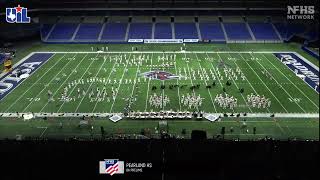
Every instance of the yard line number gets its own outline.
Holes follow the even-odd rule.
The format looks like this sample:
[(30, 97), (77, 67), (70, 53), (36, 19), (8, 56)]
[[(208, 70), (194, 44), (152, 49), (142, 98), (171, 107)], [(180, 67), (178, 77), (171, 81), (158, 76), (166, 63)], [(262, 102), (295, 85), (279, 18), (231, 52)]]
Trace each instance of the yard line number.
[(36, 102), (40, 101), (41, 98), (37, 97), (39, 98), (27, 98), (28, 101), (31, 102), (33, 101)]
[(288, 98), (290, 102), (299, 103), (301, 100), (301, 98)]

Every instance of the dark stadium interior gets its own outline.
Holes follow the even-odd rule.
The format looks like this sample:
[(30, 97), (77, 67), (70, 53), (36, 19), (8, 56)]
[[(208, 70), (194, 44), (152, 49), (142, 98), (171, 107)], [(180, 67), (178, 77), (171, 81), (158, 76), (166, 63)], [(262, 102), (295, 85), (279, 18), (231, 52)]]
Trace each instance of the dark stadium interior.
[[(84, 44), (90, 44), (90, 48), (109, 43), (120, 49), (132, 39), (199, 39), (199, 43), (209, 44), (246, 43), (269, 43), (295, 45), (317, 49), (319, 58), (319, 21), (318, 0), (307, 1), (297, 0), (0, 0), (0, 49), (22, 49), (31, 46), (40, 47), (42, 43), (46, 46), (43, 51), (52, 44), (58, 51), (64, 48), (71, 51)], [(180, 139), (175, 136), (162, 135), (158, 138), (142, 139), (112, 138), (91, 138), (64, 137), (64, 139), (27, 137), (22, 141), (6, 138), (0, 133), (0, 180), (33, 179), (114, 179), (187, 180), (311, 180), (320, 178), (318, 171), (319, 163), (319, 136), (314, 140), (300, 140), (296, 138), (287, 138), (279, 140), (266, 136), (257, 140), (240, 141), (238, 137), (230, 140), (216, 134), (200, 130), (191, 132), (190, 139)], [(107, 158), (116, 158), (130, 162), (152, 162), (153, 167), (143, 173), (130, 173), (113, 177), (99, 174), (99, 162)], [(315, 18), (309, 21), (303, 20), (287, 20), (287, 5), (316, 5)], [(14, 7), (18, 4), (28, 8), (28, 14), (31, 18), (31, 23), (12, 24), (6, 22), (5, 7)], [(152, 46), (152, 50), (163, 49), (163, 53), (172, 47), (164, 47), (160, 46)], [(143, 50), (143, 45), (139, 44), (135, 47)], [(48, 117), (43, 117), (39, 121), (45, 121)], [(14, 123), (18, 119), (10, 119)], [(210, 29), (217, 29), (213, 33)], [(0, 124), (0, 128), (7, 128)], [(240, 47), (245, 50), (247, 46)], [(0, 61), (2, 67), (2, 55)], [(197, 116), (195, 111), (192, 115)]]
[[(61, 178), (66, 179), (72, 179), (77, 178), (84, 179), (88, 178), (93, 179), (106, 179), (106, 176), (102, 176), (97, 174), (98, 161), (105, 157), (117, 157), (120, 159), (125, 159), (129, 162), (152, 162), (153, 168), (142, 174), (128, 174), (125, 176), (112, 177), (112, 179), (152, 179), (156, 180), (169, 179), (184, 179), (188, 180), (199, 179), (231, 179), (262, 179), (266, 180), (281, 179), (295, 179), (299, 180), (308, 179), (316, 179), (318, 175), (316, 167), (318, 163), (319, 153), (319, 147), (317, 143), (313, 142), (286, 142), (272, 141), (250, 142), (197, 141), (173, 140), (149, 140), (147, 141), (124, 140), (120, 141), (108, 141), (104, 142), (94, 141), (89, 142), (67, 141), (68, 142), (53, 141), (1, 142), (1, 153), (6, 155), (1, 155), (2, 163), (2, 171), (1, 175), (2, 179), (16, 179), (20, 178), (31, 179), (57, 179)], [(22, 163), (24, 167), (18, 173), (16, 172), (20, 167)], [(28, 154), (22, 154), (23, 151), (28, 151)]]

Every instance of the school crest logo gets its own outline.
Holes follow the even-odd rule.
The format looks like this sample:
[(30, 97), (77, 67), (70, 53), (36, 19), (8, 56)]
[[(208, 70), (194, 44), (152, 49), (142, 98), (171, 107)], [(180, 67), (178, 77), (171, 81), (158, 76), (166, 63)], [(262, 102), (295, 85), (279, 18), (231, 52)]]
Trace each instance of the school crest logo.
[(120, 161), (117, 159), (106, 159), (103, 161), (99, 161), (99, 173), (102, 174), (108, 174), (112, 176), (112, 175), (117, 174), (124, 174), (124, 161)]
[(147, 78), (158, 80), (166, 80), (177, 79), (180, 77), (178, 76), (173, 74), (165, 71), (153, 70), (155, 71), (151, 71), (143, 73), (141, 75)]

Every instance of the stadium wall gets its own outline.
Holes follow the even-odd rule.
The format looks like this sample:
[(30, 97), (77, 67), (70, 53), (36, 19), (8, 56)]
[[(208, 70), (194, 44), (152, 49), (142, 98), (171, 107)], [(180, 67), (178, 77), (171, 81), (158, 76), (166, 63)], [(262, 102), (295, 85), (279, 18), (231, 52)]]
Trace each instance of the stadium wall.
[[(169, 43), (207, 43), (218, 44), (237, 43), (259, 43), (263, 44), (272, 43), (283, 43), (283, 41), (275, 40), (260, 40), (256, 41), (250, 40), (212, 40), (194, 41), (187, 41), (183, 40), (182, 42), (165, 42), (161, 41), (157, 42), (153, 41), (152, 43), (164, 43), (162, 44)], [(138, 41), (137, 40), (123, 41), (108, 41), (110, 42), (104, 41), (43, 41), (44, 43), (49, 44), (126, 44), (145, 43), (149, 43), (151, 42), (146, 42), (143, 39)]]
[[(143, 40), (141, 41), (112, 41), (108, 42), (104, 41), (89, 41), (85, 42), (73, 41), (43, 41), (43, 43), (48, 44), (155, 44), (156, 42), (150, 43), (148, 41), (148, 43)], [(207, 44), (211, 43), (212, 44), (226, 44), (227, 42), (228, 41), (218, 40), (213, 40), (209, 41), (203, 41), (191, 42), (186, 41), (174, 42), (177, 43), (192, 43)], [(156, 43), (159, 44), (168, 44), (165, 42), (158, 42)], [(174, 43), (172, 42), (171, 42), (169, 43)]]

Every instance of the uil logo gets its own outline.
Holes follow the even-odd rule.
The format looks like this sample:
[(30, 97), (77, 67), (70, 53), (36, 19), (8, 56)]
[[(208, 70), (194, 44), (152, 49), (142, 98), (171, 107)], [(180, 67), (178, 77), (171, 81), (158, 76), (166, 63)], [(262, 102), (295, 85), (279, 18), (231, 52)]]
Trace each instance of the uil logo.
[(30, 17), (27, 16), (27, 8), (21, 7), (19, 4), (18, 7), (10, 8), (6, 8), (6, 21), (9, 23), (30, 23)]

